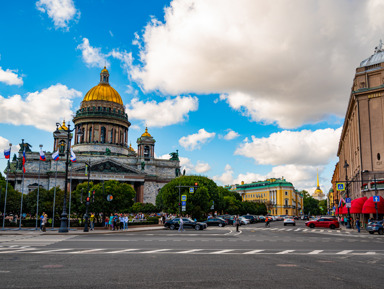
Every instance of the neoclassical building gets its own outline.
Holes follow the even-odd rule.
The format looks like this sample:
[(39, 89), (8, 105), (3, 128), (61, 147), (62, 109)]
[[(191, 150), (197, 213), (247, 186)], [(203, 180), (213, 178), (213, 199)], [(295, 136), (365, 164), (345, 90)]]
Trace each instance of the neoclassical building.
[[(49, 189), (55, 186), (65, 187), (65, 153), (69, 144), (76, 155), (77, 162), (72, 163), (69, 170), (68, 185), (73, 189), (80, 183), (87, 181), (86, 170), (86, 162), (89, 166), (91, 182), (97, 183), (108, 180), (115, 180), (130, 184), (136, 191), (135, 201), (155, 203), (156, 196), (160, 188), (180, 174), (180, 164), (177, 152), (172, 153), (169, 160), (155, 159), (155, 140), (146, 128), (144, 133), (136, 140), (137, 146), (136, 151), (129, 142), (128, 133), (130, 124), (121, 96), (109, 83), (109, 71), (104, 67), (100, 74), (100, 83), (88, 91), (73, 119), (75, 129), (68, 144), (68, 127), (64, 121), (53, 134), (53, 152), (60, 151), (59, 161), (54, 161), (50, 152), (46, 153), (46, 161), (40, 161), (40, 156), (38, 151), (33, 152), (27, 144), (24, 182), (22, 182), (22, 150), (19, 151), (19, 157), (13, 159), (8, 177), (10, 182), (18, 190), (26, 193), (37, 188), (39, 182), (40, 186)], [(20, 147), (25, 147), (23, 142)]]
[[(384, 77), (384, 50), (383, 43), (380, 41), (373, 54), (368, 58), (362, 61), (356, 70), (352, 85), (348, 106), (338, 148), (337, 154), (339, 161), (335, 169), (334, 177), (332, 180), (334, 188), (337, 182), (353, 181), (348, 183), (349, 196), (353, 199), (361, 197), (370, 197), (376, 194), (383, 196), (384, 190)], [(335, 193), (337, 202), (346, 196), (346, 191)], [(375, 193), (374, 182), (375, 177), (378, 181), (377, 186), (377, 193)]]

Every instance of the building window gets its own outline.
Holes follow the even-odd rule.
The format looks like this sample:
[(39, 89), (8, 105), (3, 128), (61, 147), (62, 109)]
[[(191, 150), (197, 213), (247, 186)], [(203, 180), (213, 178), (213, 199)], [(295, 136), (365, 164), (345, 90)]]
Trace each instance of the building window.
[(288, 205), (289, 200), (287, 199), (285, 199), (285, 206), (289, 206)]
[(286, 215), (288, 215), (288, 210), (286, 210)]
[(144, 149), (144, 158), (149, 158), (150, 156), (150, 150), (149, 146), (145, 146)]
[(92, 127), (90, 127), (89, 130), (89, 138), (88, 142), (91, 143), (92, 139)]
[(285, 195), (288, 196), (288, 192), (286, 190)]
[(377, 159), (379, 162), (381, 158), (380, 153), (377, 153)]
[(100, 140), (101, 143), (105, 143), (106, 130), (105, 127), (101, 127), (101, 131)]

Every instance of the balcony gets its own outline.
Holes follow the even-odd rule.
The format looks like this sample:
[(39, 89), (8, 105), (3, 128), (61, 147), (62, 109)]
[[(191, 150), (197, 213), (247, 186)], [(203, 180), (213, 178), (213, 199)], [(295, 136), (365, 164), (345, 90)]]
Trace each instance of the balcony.
[(122, 114), (112, 112), (104, 111), (84, 111), (78, 110), (76, 113), (75, 118), (80, 117), (109, 117), (118, 118), (123, 120), (128, 121), (128, 116), (126, 113)]

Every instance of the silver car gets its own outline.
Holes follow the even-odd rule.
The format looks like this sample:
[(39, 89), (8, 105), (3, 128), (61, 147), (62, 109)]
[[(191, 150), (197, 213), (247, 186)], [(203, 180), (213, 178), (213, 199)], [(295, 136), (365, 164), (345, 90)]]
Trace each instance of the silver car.
[(284, 226), (291, 225), (295, 226), (296, 224), (294, 218), (285, 218), (284, 221)]

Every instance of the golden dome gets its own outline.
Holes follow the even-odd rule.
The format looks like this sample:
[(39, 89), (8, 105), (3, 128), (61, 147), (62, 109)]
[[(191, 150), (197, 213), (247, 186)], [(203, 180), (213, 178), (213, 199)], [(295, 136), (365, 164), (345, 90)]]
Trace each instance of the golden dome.
[(130, 143), (129, 150), (130, 151), (135, 152), (135, 151)]
[(106, 66), (104, 66), (104, 69), (100, 72), (103, 73), (105, 72), (109, 74), (109, 72), (106, 68)]
[(109, 101), (117, 103), (123, 105), (123, 102), (120, 95), (119, 94), (115, 89), (108, 84), (104, 83), (99, 83), (99, 84), (88, 91), (83, 100), (84, 101), (92, 101), (96, 100)]
[(145, 131), (142, 135), (142, 137), (152, 137), (148, 132), (147, 126), (145, 130)]
[(68, 130), (67, 126), (65, 124), (65, 120), (63, 120), (63, 122), (59, 129), (60, 130)]

